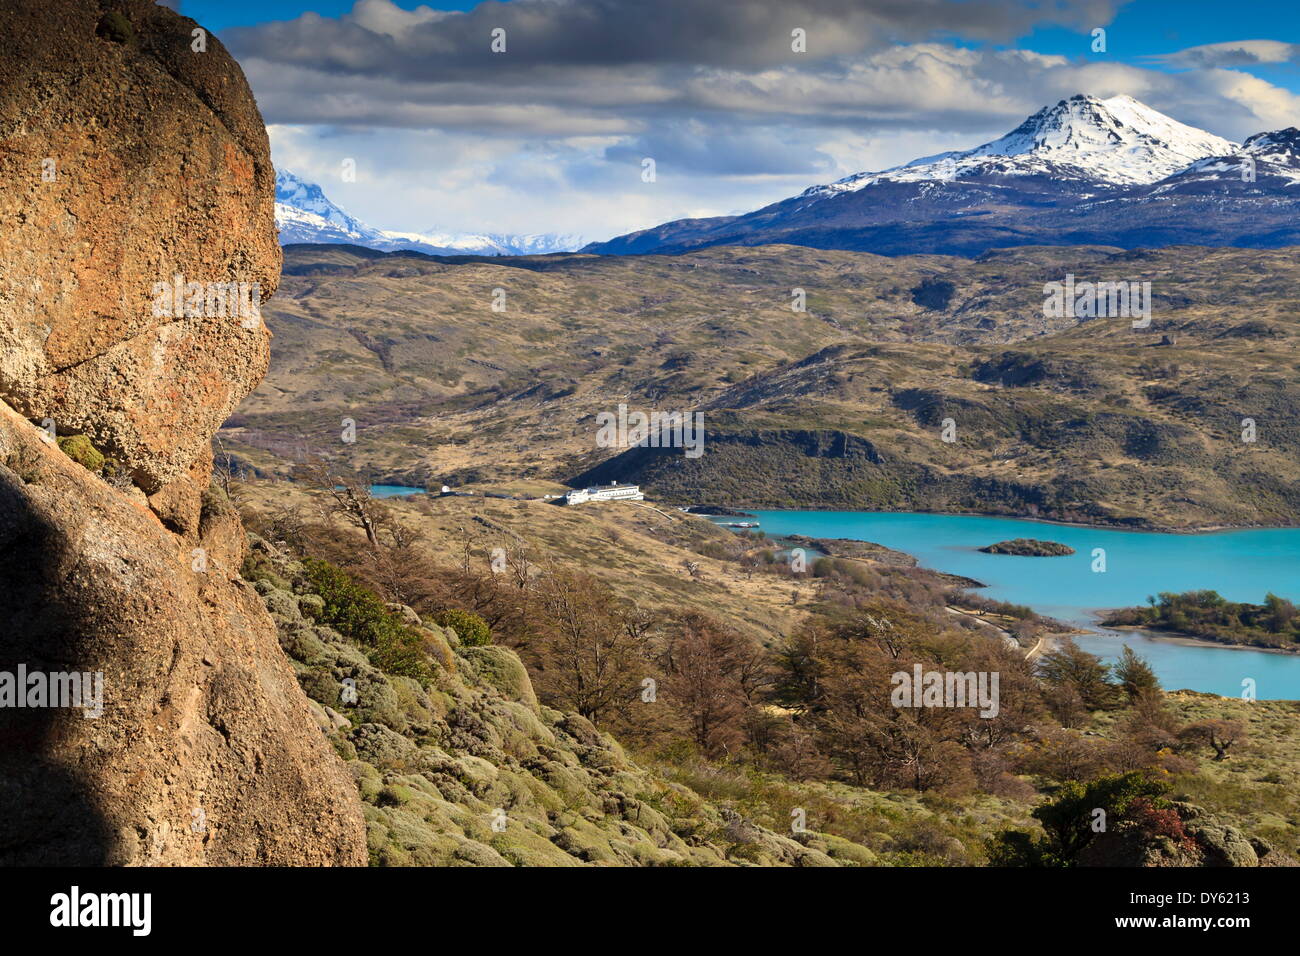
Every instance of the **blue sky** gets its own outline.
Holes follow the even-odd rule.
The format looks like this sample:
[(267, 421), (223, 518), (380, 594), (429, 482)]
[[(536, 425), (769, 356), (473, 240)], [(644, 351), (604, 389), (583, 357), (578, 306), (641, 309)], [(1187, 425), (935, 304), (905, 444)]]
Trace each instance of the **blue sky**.
[[(678, 218), (743, 212), (852, 173), (881, 169), (944, 150), (968, 148), (1002, 135), (1039, 108), (1076, 93), (1128, 94), (1179, 120), (1236, 141), (1256, 132), (1300, 123), (1300, 4), (1270, 0), (1232, 5), (1208, 0), (889, 0), (523, 0), (416, 4), (406, 0), (180, 0), (181, 11), (215, 31), (241, 62), (269, 126), (275, 162), (313, 180), (350, 213), (381, 228), (409, 231), (578, 233), (596, 239)], [(489, 53), (489, 33), (500, 26), (510, 36), (506, 56)], [(807, 29), (807, 51), (798, 56), (790, 50), (790, 27)], [(640, 178), (641, 162), (654, 157), (659, 174), (651, 189)], [(1094, 27), (1107, 30), (1105, 53), (1090, 50)], [(355, 163), (356, 179), (339, 177), (344, 161)]]
[[(1140, 64), (1146, 56), (1169, 54), (1188, 47), (1205, 45), (1228, 39), (1274, 39), (1300, 42), (1300, 3), (1275, 0), (1228, 5), (1220, 0), (1137, 0), (1122, 7), (1110, 23), (1098, 24), (1108, 28), (1108, 48), (1112, 58)], [(308, 11), (333, 19), (349, 12), (355, 0), (179, 0), (181, 11), (218, 33), (231, 26), (252, 26), (270, 21), (291, 20)], [(1060, 28), (1042, 28), (1018, 37), (1015, 45), (1046, 53), (1076, 56), (1087, 34)], [(1251, 72), (1300, 93), (1300, 65), (1290, 64), (1252, 67)], [(424, 4), (412, 0), (395, 0), (395, 5), (409, 11), (423, 5), (441, 11), (467, 11), (480, 4), (475, 0), (433, 0)]]
[[(233, 26), (250, 26), (270, 21), (291, 20), (306, 12), (314, 12), (324, 17), (336, 18), (349, 12), (354, 4), (352, 0), (263, 0), (179, 0), (179, 5), (174, 3), (169, 5), (214, 31), (219, 32)], [(437, 10), (464, 11), (476, 6), (477, 2), (436, 2), (422, 3), (399, 0), (396, 5), (409, 11), (423, 5)]]
[[(1113, 58), (1136, 64), (1146, 64), (1145, 57), (1171, 54), (1183, 49), (1231, 40), (1270, 39), (1300, 43), (1300, 3), (1275, 0), (1230, 4), (1217, 0), (1137, 0), (1122, 7), (1108, 28), (1108, 52)], [(1080, 34), (1058, 28), (1046, 28), (1032, 31), (1018, 40), (1017, 45), (1047, 53), (1072, 55), (1078, 51)], [(1300, 65), (1290, 64), (1253, 66), (1249, 72), (1300, 94)], [(1156, 64), (1157, 69), (1174, 70)]]

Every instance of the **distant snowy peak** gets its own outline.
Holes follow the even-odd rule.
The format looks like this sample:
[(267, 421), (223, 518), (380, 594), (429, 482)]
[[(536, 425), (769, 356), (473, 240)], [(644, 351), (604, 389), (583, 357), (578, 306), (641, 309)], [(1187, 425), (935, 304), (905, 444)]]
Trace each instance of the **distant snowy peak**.
[(1277, 248), (1300, 244), (1300, 130), (1293, 128), (1257, 134), (1240, 144), (1178, 122), (1126, 95), (1103, 99), (1080, 94), (1035, 112), (1007, 135), (974, 148), (928, 156), (891, 169), (857, 174), (743, 214), (672, 221), (585, 246), (583, 252), (605, 255), (678, 253), (725, 245), (788, 244), (889, 255), (930, 254), (969, 256), (1018, 245), (1103, 244), (1129, 249), (1185, 244)]
[(580, 235), (551, 233), (524, 235), (502, 234), (451, 234), (431, 229), (426, 232), (416, 234), (386, 233), (392, 239), (410, 239), (441, 248), (458, 249), (495, 250), (487, 253), (479, 251), (470, 254), (526, 255), (570, 251), (581, 247), (585, 241)]
[(281, 246), (296, 243), (348, 243), (360, 245), (367, 245), (383, 237), (376, 231), (363, 226), (360, 230), (340, 226), (321, 215), (297, 208), (287, 204), (276, 202), (274, 208), (276, 224), (280, 232), (279, 239)]
[(1254, 156), (1257, 161), (1265, 161), (1281, 165), (1300, 166), (1300, 129), (1292, 127), (1277, 131), (1255, 134), (1247, 139), (1243, 146), (1244, 151)]
[(1196, 128), (1184, 125), (1126, 95), (1103, 99), (1079, 94), (1036, 113), (1006, 137), (972, 150), (972, 155), (1031, 156), (1059, 166), (1071, 166), (1094, 178), (1116, 183), (1146, 184), (1162, 179), (1202, 158), (1230, 153), (1238, 148), (1235, 143)]
[(1169, 180), (1168, 189), (1178, 188), (1189, 182), (1210, 182), (1228, 179), (1249, 182), (1269, 180), (1290, 190), (1300, 185), (1300, 129), (1292, 127), (1282, 130), (1256, 134), (1248, 138), (1241, 147), (1226, 155), (1199, 160)]
[(435, 229), (425, 233), (402, 232), (376, 229), (352, 217), (327, 198), (319, 185), (304, 180), (286, 169), (277, 170), (275, 216), (282, 245), (297, 243), (350, 243), (382, 251), (411, 250), (433, 255), (532, 255), (571, 251), (580, 248), (584, 241), (579, 235), (543, 234), (522, 235), (445, 233)]
[(940, 154), (880, 172), (856, 174), (834, 183), (806, 190), (805, 197), (827, 197), (883, 182), (949, 181), (987, 176), (1042, 175), (1058, 179), (1081, 179), (1109, 185), (1137, 185), (1157, 182), (1203, 158), (1233, 154), (1242, 148), (1228, 140), (1181, 123), (1125, 95), (1104, 99), (1080, 94), (1036, 112), (1008, 135), (970, 150)]
[(351, 240), (380, 237), (380, 232), (366, 225), (345, 212), (326, 197), (319, 185), (303, 180), (288, 170), (279, 169), (276, 178), (276, 212), (278, 225), (282, 214), (286, 220), (302, 228), (317, 228), (334, 231)]

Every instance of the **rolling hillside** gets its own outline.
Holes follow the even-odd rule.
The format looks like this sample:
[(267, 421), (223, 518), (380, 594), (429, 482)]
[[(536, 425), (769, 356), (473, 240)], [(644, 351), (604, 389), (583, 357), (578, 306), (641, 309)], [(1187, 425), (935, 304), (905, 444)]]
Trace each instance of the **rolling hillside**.
[[(281, 475), (309, 452), (332, 457), (383, 481), (418, 485), (536, 479), (642, 481), (657, 498), (674, 503), (963, 510), (1167, 527), (1290, 522), (1300, 500), (1297, 478), (1296, 294), (1294, 253), (1184, 247), (1137, 253), (1102, 247), (1002, 250), (973, 260), (930, 256), (896, 258), (791, 247), (718, 248), (676, 257), (445, 259), (338, 247), (288, 247), (282, 289), (266, 315), (277, 342), (270, 374), (222, 430), (223, 443), (250, 467)], [(624, 403), (634, 410), (702, 410), (707, 434), (704, 456), (693, 460), (671, 449), (596, 447), (596, 415)], [(1068, 274), (1099, 280), (1141, 279), (1152, 282), (1152, 323), (1138, 330), (1126, 319), (1045, 318), (1043, 286)], [(356, 421), (357, 442), (340, 441), (344, 418)], [(956, 442), (941, 441), (944, 419), (954, 420)], [(795, 288), (806, 294), (806, 312), (791, 310)], [(1255, 420), (1255, 442), (1241, 440), (1246, 418)], [(495, 289), (503, 292), (506, 312), (492, 312)]]

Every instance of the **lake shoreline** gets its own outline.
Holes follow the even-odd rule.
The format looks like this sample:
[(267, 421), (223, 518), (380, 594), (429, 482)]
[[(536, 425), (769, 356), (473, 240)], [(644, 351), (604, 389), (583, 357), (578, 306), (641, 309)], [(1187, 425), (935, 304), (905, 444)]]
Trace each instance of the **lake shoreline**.
[(1109, 625), (1094, 633), (1105, 638), (1107, 631), (1122, 631), (1143, 634), (1153, 640), (1179, 646), (1242, 650), (1276, 654), (1291, 657), (1300, 656), (1300, 650), (1223, 641), (1183, 632), (1166, 632), (1135, 625)]
[[(918, 512), (850, 512), (753, 509), (761, 528), (774, 541), (801, 534), (807, 540), (870, 541), (931, 571), (974, 579), (989, 586), (967, 592), (994, 601), (1029, 606), (1039, 615), (1062, 621), (1070, 632), (1050, 635), (1037, 652), (1050, 652), (1065, 638), (1074, 638), (1083, 649), (1113, 664), (1127, 645), (1147, 659), (1163, 686), (1234, 697), (1240, 680), (1252, 677), (1269, 687), (1261, 699), (1300, 700), (1300, 655), (1286, 648), (1239, 644), (1139, 627), (1125, 629), (1100, 627), (1109, 609), (1135, 606), (1145, 595), (1213, 588), (1230, 601), (1259, 601), (1264, 593), (1292, 594), (1297, 588), (1296, 568), (1300, 567), (1300, 528), (1239, 529), (1230, 534), (1175, 535), (1059, 523), (1052, 532), (1042, 528), (1042, 519)], [(993, 540), (1048, 537), (1078, 552), (1049, 561), (983, 553), (978, 548)], [(1218, 649), (1261, 652), (1259, 656), (1217, 654)]]
[[(962, 517), (1019, 520), (1044, 525), (1146, 534), (1170, 534), (1199, 535), (1240, 531), (1267, 530), (1300, 530), (1300, 523), (1271, 525), (1261, 524), (1217, 524), (1193, 526), (1168, 526), (1156, 524), (1132, 525), (1119, 522), (1098, 522), (1070, 521), (1020, 513), (1010, 513), (907, 509), (871, 510), (863, 509), (856, 513), (873, 514), (920, 514), (947, 517)], [(778, 511), (808, 513), (836, 513), (843, 509), (773, 507), (761, 506), (732, 506), (746, 508), (750, 511)]]

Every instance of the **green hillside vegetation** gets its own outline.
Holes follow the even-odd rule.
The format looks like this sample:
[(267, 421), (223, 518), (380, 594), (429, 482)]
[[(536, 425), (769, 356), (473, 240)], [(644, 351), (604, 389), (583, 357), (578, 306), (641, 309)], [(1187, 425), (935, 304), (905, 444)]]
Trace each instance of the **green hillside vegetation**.
[[(630, 532), (613, 538), (594, 532), (609, 518), (575, 509), (571, 521), (588, 522), (584, 551), (540, 560), (533, 544), (558, 508), (534, 502), (492, 501), (492, 517), (452, 548), (440, 527), (462, 528), (461, 519), (435, 510), (466, 508), (465, 499), (373, 504), (374, 545), (342, 513), (254, 484), (235, 488), (255, 537), (244, 573), (266, 601), (324, 732), (350, 767), (368, 810), (372, 863), (391, 864), (979, 865), (1007, 861), (1060, 865), (1293, 865), (1300, 819), (1300, 715), (1294, 703), (1241, 701), (1160, 691), (1148, 667), (1131, 654), (1114, 670), (1062, 638), (1035, 662), (981, 625), (945, 611), (954, 594), (940, 577), (882, 559), (838, 558), (820, 575), (793, 576), (787, 563), (763, 561), (757, 535), (709, 559), (707, 576), (683, 569), (684, 593), (711, 587), (707, 577), (761, 578), (804, 596), (787, 623), (772, 631), (734, 626), (726, 607), (699, 608), (618, 569), (641, 548)], [(892, 701), (892, 674), (927, 670), (1000, 674), (999, 709), (989, 718), (962, 707), (912, 708)], [(1069, 794), (1089, 796), (1127, 773), (1149, 805), (1116, 801), (1117, 837), (1065, 858), (1055, 848)], [(374, 654), (388, 629), (412, 637), (423, 668)], [(449, 626), (454, 611), (483, 621), (490, 643), (469, 645)], [(711, 535), (675, 534), (667, 549), (708, 548)], [(1029, 641), (1043, 625), (1024, 620)]]

